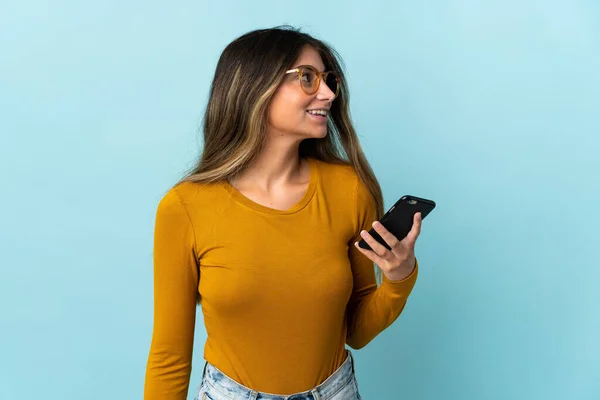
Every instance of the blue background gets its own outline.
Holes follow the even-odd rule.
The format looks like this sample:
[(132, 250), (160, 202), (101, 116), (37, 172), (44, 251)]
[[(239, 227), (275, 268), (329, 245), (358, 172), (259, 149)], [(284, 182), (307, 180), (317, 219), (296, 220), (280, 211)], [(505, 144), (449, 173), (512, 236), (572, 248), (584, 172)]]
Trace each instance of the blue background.
[[(356, 355), (358, 380), (364, 399), (545, 399), (600, 399), (600, 257), (598, 249), (600, 222), (600, 5), (597, 1), (463, 0), (408, 2), (182, 1), (176, 2), (114, 1), (101, 2), (45, 1), (3, 2), (0, 6), (0, 399), (141, 399), (152, 324), (152, 237), (157, 201), (198, 157), (200, 141), (198, 130), (218, 56), (228, 42), (249, 30), (289, 23), (327, 41), (340, 51), (347, 65), (353, 116), (366, 153), (380, 179), (388, 208), (402, 193), (436, 199), (439, 207), (425, 220), (417, 251), (421, 266), (420, 278), (403, 316)], [(200, 381), (205, 330), (199, 322), (190, 397)]]

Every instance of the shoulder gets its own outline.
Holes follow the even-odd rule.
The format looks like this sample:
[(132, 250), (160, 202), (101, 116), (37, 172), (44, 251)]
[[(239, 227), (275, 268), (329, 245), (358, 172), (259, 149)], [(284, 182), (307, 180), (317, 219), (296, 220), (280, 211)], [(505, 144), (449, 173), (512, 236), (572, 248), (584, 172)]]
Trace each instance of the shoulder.
[(325, 187), (330, 189), (347, 197), (353, 198), (360, 203), (373, 201), (372, 196), (366, 184), (360, 178), (354, 167), (350, 164), (329, 163), (323, 161), (317, 160), (322, 183)]
[(321, 180), (326, 186), (335, 188), (336, 190), (351, 191), (355, 191), (359, 182), (359, 178), (353, 166), (347, 163), (342, 164), (340, 163), (331, 163), (319, 160), (317, 160)]
[(218, 183), (210, 184), (192, 182), (188, 181), (184, 181), (169, 189), (160, 199), (158, 207), (158, 212), (174, 213), (180, 211), (189, 212), (190, 209), (202, 209), (218, 200), (218, 196), (223, 196), (224, 192), (220, 187)]
[(185, 181), (178, 184), (171, 189), (180, 199), (184, 205), (192, 203), (196, 204), (199, 203), (211, 203), (221, 197), (226, 193), (222, 188), (220, 183), (202, 183), (187, 181)]
[(331, 192), (346, 199), (352, 199), (352, 203), (355, 210), (360, 209), (365, 209), (368, 213), (376, 212), (376, 202), (366, 183), (361, 180), (354, 167), (350, 164), (341, 164), (327, 163), (322, 161), (318, 161), (320, 166), (319, 170), (324, 172), (320, 173), (323, 176), (322, 181), (325, 187)]
[(368, 187), (362, 181), (353, 166), (349, 164), (328, 163), (323, 161), (318, 161), (320, 178), (322, 189), (328, 201), (334, 203), (336, 209), (342, 210), (346, 210), (351, 213), (355, 213), (359, 209), (366, 208), (370, 210), (373, 206), (374, 202)]

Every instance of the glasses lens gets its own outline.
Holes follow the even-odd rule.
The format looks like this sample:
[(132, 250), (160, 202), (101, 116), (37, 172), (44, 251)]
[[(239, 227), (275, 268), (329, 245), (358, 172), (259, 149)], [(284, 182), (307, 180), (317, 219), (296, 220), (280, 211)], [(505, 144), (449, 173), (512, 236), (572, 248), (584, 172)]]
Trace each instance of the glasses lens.
[(339, 87), (338, 86), (338, 81), (337, 77), (334, 73), (330, 73), (328, 74), (327, 74), (325, 82), (328, 87), (333, 93), (337, 95)]
[(302, 71), (301, 82), (303, 89), (309, 93), (313, 93), (316, 89), (317, 75), (316, 71), (310, 68), (303, 68)]

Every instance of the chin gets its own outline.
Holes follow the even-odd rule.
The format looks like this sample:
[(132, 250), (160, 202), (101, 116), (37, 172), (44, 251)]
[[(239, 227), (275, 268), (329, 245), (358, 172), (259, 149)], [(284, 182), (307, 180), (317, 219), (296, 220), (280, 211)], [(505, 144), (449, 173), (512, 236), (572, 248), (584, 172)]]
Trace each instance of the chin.
[(313, 129), (307, 129), (299, 131), (296, 132), (296, 135), (300, 136), (303, 140), (306, 139), (318, 139), (325, 138), (328, 134), (328, 130), (325, 126), (321, 129), (314, 129), (314, 126)]
[(325, 138), (327, 135), (329, 130), (325, 129), (324, 130), (315, 132), (308, 137), (315, 138)]

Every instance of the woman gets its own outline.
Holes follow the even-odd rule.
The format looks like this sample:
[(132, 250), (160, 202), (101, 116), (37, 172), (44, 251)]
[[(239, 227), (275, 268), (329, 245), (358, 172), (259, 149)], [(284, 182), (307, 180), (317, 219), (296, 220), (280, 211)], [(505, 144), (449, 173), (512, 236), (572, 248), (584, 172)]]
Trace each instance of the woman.
[[(197, 398), (217, 399), (323, 399), (336, 400), (359, 399), (352, 355), (345, 345), (359, 350), (392, 323), (402, 311), (418, 276), (414, 248), (422, 224), (417, 213), (411, 233), (400, 242), (377, 223), (375, 228), (393, 249), (389, 251), (365, 233), (384, 211), (380, 186), (363, 154), (349, 116), (348, 89), (336, 53), (323, 42), (291, 28), (281, 27), (250, 32), (227, 45), (218, 62), (204, 121), (204, 149), (197, 167), (161, 199), (156, 216), (154, 251), (154, 328), (146, 374), (145, 399), (184, 400), (188, 390), (197, 302), (201, 304), (208, 337), (204, 349), (205, 366)], [(374, 251), (367, 251), (355, 245), (362, 235)], [(374, 262), (383, 272), (377, 284)]]

